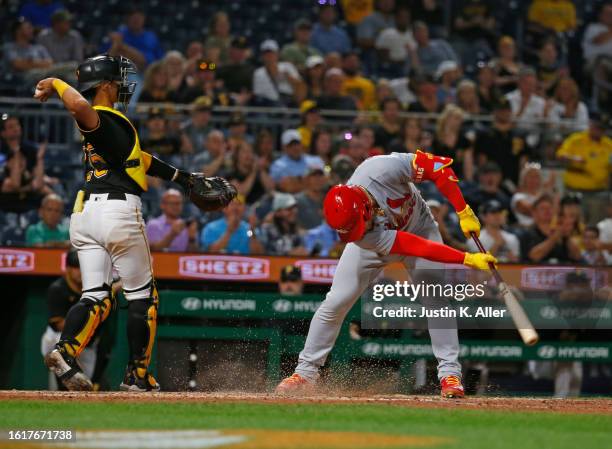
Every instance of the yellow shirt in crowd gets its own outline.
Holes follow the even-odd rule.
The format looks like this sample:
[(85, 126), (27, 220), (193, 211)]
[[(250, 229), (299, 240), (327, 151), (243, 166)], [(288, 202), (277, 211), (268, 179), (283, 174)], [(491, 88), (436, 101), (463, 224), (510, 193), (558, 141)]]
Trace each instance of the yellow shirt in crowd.
[(376, 108), (376, 89), (374, 83), (368, 79), (361, 76), (355, 76), (353, 77), (345, 76), (342, 88), (342, 94), (354, 97), (360, 110), (371, 110)]
[(563, 143), (557, 152), (557, 157), (577, 157), (583, 159), (584, 162), (570, 162), (564, 173), (564, 183), (569, 189), (596, 191), (594, 190), (607, 190), (609, 187), (609, 177), (611, 165), (612, 151), (612, 139), (605, 136), (598, 142), (591, 139), (587, 130), (571, 134)]
[(344, 13), (345, 19), (349, 24), (354, 25), (359, 23), (367, 16), (373, 12), (374, 8), (374, 0), (342, 0), (342, 8)]
[(528, 9), (528, 20), (549, 29), (555, 30), (557, 32), (565, 32), (576, 28), (576, 12), (574, 4), (568, 0), (535, 0)]

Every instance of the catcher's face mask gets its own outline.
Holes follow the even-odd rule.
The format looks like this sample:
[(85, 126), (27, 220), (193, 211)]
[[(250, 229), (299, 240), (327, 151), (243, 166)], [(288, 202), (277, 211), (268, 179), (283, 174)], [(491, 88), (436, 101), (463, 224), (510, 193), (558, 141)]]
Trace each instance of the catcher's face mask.
[(130, 81), (130, 75), (134, 75), (137, 73), (136, 68), (132, 61), (125, 57), (121, 56), (119, 60), (120, 72), (120, 80), (118, 98), (118, 102), (123, 105), (123, 106), (126, 111), (137, 84), (135, 81)]
[(77, 72), (77, 76), (79, 83), (78, 88), (81, 93), (86, 94), (90, 93), (103, 82), (106, 81), (117, 83), (118, 89), (116, 102), (122, 104), (126, 111), (130, 100), (135, 90), (136, 82), (130, 80), (130, 77), (136, 73), (136, 68), (132, 61), (122, 56), (117, 57), (106, 55), (99, 55), (88, 59), (78, 66)]

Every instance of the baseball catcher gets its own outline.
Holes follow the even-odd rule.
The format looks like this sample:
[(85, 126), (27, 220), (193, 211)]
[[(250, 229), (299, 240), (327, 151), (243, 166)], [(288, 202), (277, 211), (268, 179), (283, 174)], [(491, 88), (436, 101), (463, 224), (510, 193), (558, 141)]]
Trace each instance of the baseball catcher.
[[(417, 151), (417, 153), (397, 153), (369, 158), (360, 165), (345, 185), (338, 185), (330, 189), (324, 201), (324, 215), (329, 225), (338, 231), (341, 240), (348, 243), (338, 263), (330, 291), (313, 316), (304, 348), (299, 356), (299, 362), (294, 374), (281, 382), (275, 390), (281, 394), (313, 388), (319, 375), (319, 369), (324, 363), (336, 340), (344, 317), (363, 292), (388, 262), (400, 261), (409, 269), (421, 270), (443, 268), (439, 263), (460, 264), (483, 270), (489, 270), (489, 263), (497, 263), (491, 254), (461, 252), (444, 244), (430, 210), (416, 188), (415, 183), (432, 181), (458, 212), (462, 231), (469, 237), (471, 232), (479, 234), (480, 224), (470, 207), (466, 204), (451, 166), (452, 159)], [(461, 366), (458, 361), (459, 346), (456, 326), (437, 327), (428, 320), (433, 352), (438, 361), (438, 376), (443, 397), (464, 397), (464, 392), (461, 380)]]
[(74, 118), (82, 136), (85, 170), (84, 188), (77, 194), (70, 225), (71, 244), (77, 249), (82, 273), (82, 294), (80, 299), (68, 312), (60, 339), (53, 350), (45, 356), (45, 363), (69, 390), (92, 390), (92, 383), (75, 361), (87, 345), (98, 325), (108, 317), (113, 302), (111, 287), (113, 267), (119, 272), (128, 306), (127, 331), (130, 357), (121, 389), (131, 391), (157, 391), (161, 387), (148, 371), (156, 331), (158, 296), (153, 275), (148, 243), (145, 235), (140, 196), (147, 188), (147, 175), (178, 183), (194, 203), (205, 211), (224, 208), (236, 195), (236, 189), (222, 178), (205, 178), (202, 174), (185, 172), (167, 164), (141, 149), (138, 133), (128, 118), (113, 106), (118, 102), (126, 110), (136, 84), (128, 79), (135, 71), (134, 65), (128, 58), (100, 55), (83, 61), (77, 69), (78, 90), (57, 78), (47, 78), (37, 84), (34, 98), (43, 102), (56, 93)]

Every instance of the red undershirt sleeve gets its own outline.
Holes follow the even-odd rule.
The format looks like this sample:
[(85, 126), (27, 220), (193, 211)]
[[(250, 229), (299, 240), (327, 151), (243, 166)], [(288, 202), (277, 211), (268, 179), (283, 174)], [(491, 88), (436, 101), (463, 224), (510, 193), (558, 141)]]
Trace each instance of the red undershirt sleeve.
[(418, 236), (414, 234), (403, 231), (397, 231), (395, 240), (391, 249), (390, 253), (394, 254), (421, 257), (432, 261), (444, 263), (463, 264), (465, 256), (465, 253), (440, 243), (434, 242)]

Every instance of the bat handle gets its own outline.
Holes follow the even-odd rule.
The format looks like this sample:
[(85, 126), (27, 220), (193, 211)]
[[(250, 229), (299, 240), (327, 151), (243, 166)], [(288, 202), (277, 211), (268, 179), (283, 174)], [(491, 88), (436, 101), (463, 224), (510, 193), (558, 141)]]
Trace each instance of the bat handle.
[[(487, 252), (482, 243), (479, 239), (475, 232), (470, 232), (471, 236), (475, 243), (481, 253), (485, 253)], [(489, 263), (489, 266), (493, 275), (498, 283), (498, 284), (503, 282), (503, 280), (497, 271), (493, 263)]]

